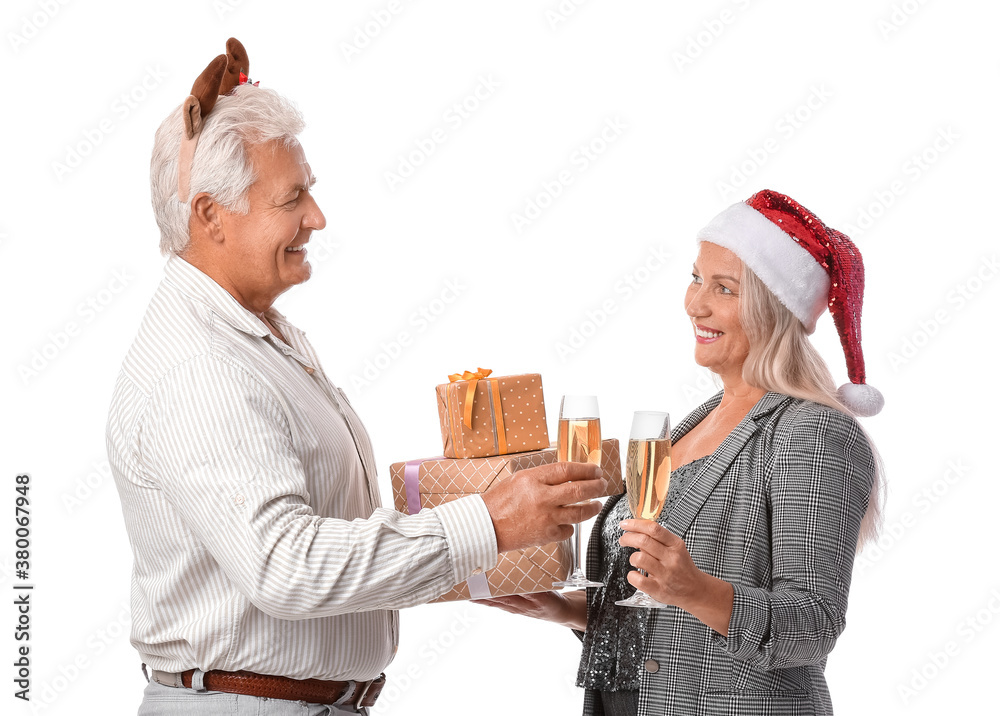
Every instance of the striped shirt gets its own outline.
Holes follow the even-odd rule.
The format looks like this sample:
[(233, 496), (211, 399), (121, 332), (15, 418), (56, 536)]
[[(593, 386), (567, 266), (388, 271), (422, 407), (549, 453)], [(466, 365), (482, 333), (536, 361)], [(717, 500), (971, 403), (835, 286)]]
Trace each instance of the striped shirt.
[(398, 609), (432, 600), (478, 570), (495, 567), (498, 549), (489, 513), (480, 496), (465, 498), (410, 516), (380, 507), (373, 454), (366, 431), (341, 390), (326, 377), (305, 335), (273, 309), (266, 315), (289, 342), (283, 342), (211, 278), (179, 257), (171, 257), (117, 380), (107, 422), (107, 447), (134, 556), (131, 586), (132, 642), (147, 665), (170, 673), (195, 668), (338, 680), (375, 678), (392, 659), (398, 640)]

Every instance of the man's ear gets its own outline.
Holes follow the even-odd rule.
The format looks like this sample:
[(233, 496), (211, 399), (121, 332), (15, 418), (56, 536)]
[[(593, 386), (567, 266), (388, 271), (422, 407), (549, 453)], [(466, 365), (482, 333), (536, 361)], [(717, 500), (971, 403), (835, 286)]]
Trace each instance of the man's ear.
[(220, 213), (221, 208), (208, 193), (201, 192), (192, 199), (190, 224), (191, 234), (197, 233), (214, 242), (221, 243), (224, 238), (224, 232), (222, 220)]

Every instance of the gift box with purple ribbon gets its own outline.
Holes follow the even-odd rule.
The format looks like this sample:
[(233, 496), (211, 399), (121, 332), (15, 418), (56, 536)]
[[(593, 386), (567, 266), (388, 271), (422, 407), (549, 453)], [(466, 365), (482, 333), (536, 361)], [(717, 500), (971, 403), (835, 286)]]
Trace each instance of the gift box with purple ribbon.
[[(453, 459), (442, 457), (426, 458), (391, 464), (390, 469), (394, 504), (397, 510), (411, 514), (472, 494), (482, 494), (518, 471), (556, 461), (556, 449), (549, 449), (483, 458)], [(552, 590), (552, 582), (564, 579), (569, 574), (572, 559), (570, 540), (502, 554), (496, 567), (483, 574), (474, 575), (434, 601), (451, 601), (513, 595)], [(618, 440), (610, 439), (602, 442), (602, 469), (609, 486), (608, 495), (624, 492)]]

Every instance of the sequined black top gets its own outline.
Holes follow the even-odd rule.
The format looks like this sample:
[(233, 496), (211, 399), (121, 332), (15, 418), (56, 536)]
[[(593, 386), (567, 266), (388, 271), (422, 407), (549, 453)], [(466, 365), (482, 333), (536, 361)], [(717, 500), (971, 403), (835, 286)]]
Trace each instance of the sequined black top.
[[(607, 586), (597, 590), (583, 642), (583, 651), (577, 679), (577, 686), (604, 691), (625, 691), (638, 689), (643, 661), (643, 645), (651, 610), (617, 606), (614, 602), (630, 597), (636, 590), (625, 578), (633, 568), (628, 561), (634, 549), (620, 546), (618, 541), (623, 533), (619, 525), (622, 520), (631, 518), (627, 498), (623, 495), (612, 508), (604, 521), (602, 539), (604, 572), (601, 580)], [(675, 504), (709, 456), (705, 456), (672, 470), (667, 499), (658, 521), (663, 524)]]

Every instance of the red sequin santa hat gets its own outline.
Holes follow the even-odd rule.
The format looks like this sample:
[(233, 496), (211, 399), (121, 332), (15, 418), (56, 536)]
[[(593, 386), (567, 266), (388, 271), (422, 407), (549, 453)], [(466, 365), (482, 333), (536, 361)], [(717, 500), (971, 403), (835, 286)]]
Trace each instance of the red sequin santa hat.
[(861, 345), (861, 312), (864, 287), (864, 269), (860, 252), (847, 235), (826, 226), (811, 212), (787, 196), (767, 189), (724, 210), (697, 234), (697, 242), (707, 241), (732, 251), (754, 272), (771, 291), (799, 320), (810, 334), (814, 332), (819, 316), (829, 307), (844, 350), (850, 382), (839, 389), (838, 398), (859, 416), (876, 415), (884, 406), (884, 399), (879, 391), (865, 383), (865, 368)]

